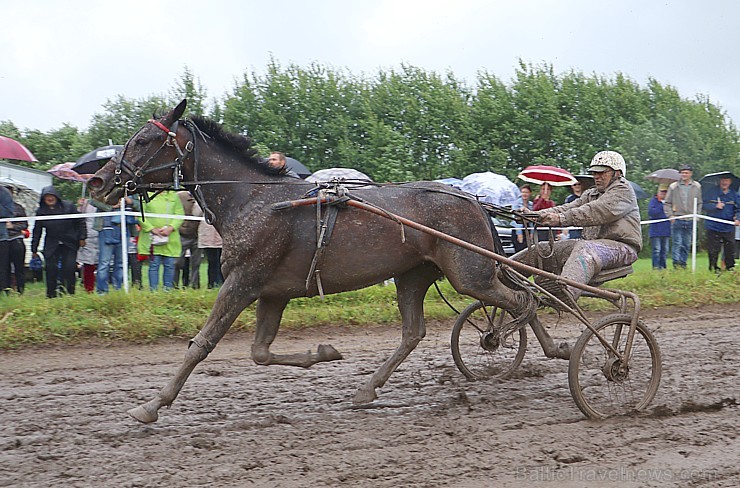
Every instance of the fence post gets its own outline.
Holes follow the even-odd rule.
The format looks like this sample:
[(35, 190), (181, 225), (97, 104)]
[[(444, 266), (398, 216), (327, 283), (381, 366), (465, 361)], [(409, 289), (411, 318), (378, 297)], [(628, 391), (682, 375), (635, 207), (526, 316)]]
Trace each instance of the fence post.
[(697, 235), (697, 231), (698, 217), (697, 219), (698, 205), (697, 198), (694, 198), (693, 205), (692, 228), (692, 273), (695, 273), (696, 269), (696, 257)]
[(125, 207), (125, 197), (120, 200), (119, 213), (120, 211), (120, 221), (122, 254), (123, 282), (123, 288), (126, 293), (129, 292), (128, 269), (128, 241), (126, 220)]

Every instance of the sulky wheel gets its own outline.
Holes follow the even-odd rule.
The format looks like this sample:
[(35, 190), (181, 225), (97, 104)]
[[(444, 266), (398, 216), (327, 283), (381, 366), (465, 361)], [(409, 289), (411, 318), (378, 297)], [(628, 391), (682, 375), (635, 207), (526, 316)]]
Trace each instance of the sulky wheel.
[[(638, 321), (633, 341), (628, 364), (626, 364), (605, 347), (594, 333), (588, 329), (584, 331), (573, 348), (569, 364), (569, 385), (572, 396), (578, 408), (589, 418), (603, 418), (616, 415), (621, 415), (646, 408), (652, 401), (658, 389), (662, 369), (660, 351), (654, 336), (641, 321)], [(614, 314), (603, 318), (594, 324), (594, 329), (621, 354), (624, 353), (630, 328), (631, 316), (626, 314)]]
[[(507, 314), (501, 309), (485, 305), (481, 302), (476, 302), (467, 307), (459, 316), (454, 325), (451, 338), (451, 348), (454, 361), (459, 370), (470, 380), (477, 380), (494, 378), (501, 379), (508, 377), (521, 363), (526, 351), (527, 340), (526, 329), (522, 326), (502, 338), (498, 332), (505, 323), (504, 318)], [(510, 321), (512, 316), (508, 315)]]

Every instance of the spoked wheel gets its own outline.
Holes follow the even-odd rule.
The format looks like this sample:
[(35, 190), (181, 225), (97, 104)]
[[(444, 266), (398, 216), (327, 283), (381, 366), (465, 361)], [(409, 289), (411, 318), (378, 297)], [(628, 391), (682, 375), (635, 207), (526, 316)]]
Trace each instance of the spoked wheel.
[[(646, 408), (652, 401), (658, 389), (662, 370), (660, 351), (655, 338), (642, 322), (638, 321), (627, 365), (605, 347), (594, 333), (588, 329), (584, 331), (573, 348), (569, 364), (569, 386), (576, 405), (589, 418), (604, 418)], [(631, 316), (626, 314), (612, 314), (594, 324), (594, 329), (622, 355), (624, 353), (630, 328)]]
[(451, 340), (451, 348), (454, 361), (459, 370), (470, 380), (476, 380), (494, 378), (502, 379), (508, 377), (521, 363), (526, 352), (527, 338), (525, 327), (521, 327), (508, 335), (501, 337), (499, 332), (505, 323), (505, 316), (509, 322), (513, 318), (503, 310), (495, 307), (485, 305), (481, 302), (476, 302), (467, 307), (459, 316), (453, 328)]

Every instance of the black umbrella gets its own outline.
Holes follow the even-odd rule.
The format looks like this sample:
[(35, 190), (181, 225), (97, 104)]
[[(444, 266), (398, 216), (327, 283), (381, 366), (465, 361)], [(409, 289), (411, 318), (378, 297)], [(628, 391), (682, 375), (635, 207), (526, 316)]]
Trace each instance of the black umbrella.
[(730, 187), (733, 191), (737, 192), (740, 187), (740, 179), (731, 172), (729, 171), (721, 171), (723, 172), (714, 173), (706, 175), (699, 180), (702, 186), (702, 192), (706, 188), (712, 186), (719, 186), (719, 180), (723, 177), (728, 177), (732, 179)]
[(286, 165), (287, 169), (291, 170), (297, 174), (300, 178), (305, 179), (313, 173), (304, 166), (304, 165), (295, 159), (290, 157), (286, 157)]
[[(581, 183), (582, 192), (594, 186), (594, 179), (592, 175), (579, 174), (575, 176), (576, 180)], [(571, 191), (572, 193), (572, 188)]]
[(108, 161), (123, 149), (123, 145), (110, 145), (108, 146), (100, 147), (86, 154), (77, 160), (71, 169), (80, 174), (95, 174)]
[(650, 196), (646, 191), (641, 188), (641, 186), (634, 182), (627, 180), (633, 188), (634, 191), (637, 199), (646, 199), (650, 197)]

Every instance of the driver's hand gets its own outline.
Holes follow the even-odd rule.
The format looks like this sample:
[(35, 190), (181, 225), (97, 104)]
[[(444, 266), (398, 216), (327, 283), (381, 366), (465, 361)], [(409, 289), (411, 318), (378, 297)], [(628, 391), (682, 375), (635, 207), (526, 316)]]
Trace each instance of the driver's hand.
[(539, 223), (546, 226), (560, 226), (561, 222), (560, 214), (556, 212), (548, 212), (546, 213), (540, 214), (539, 219)]

